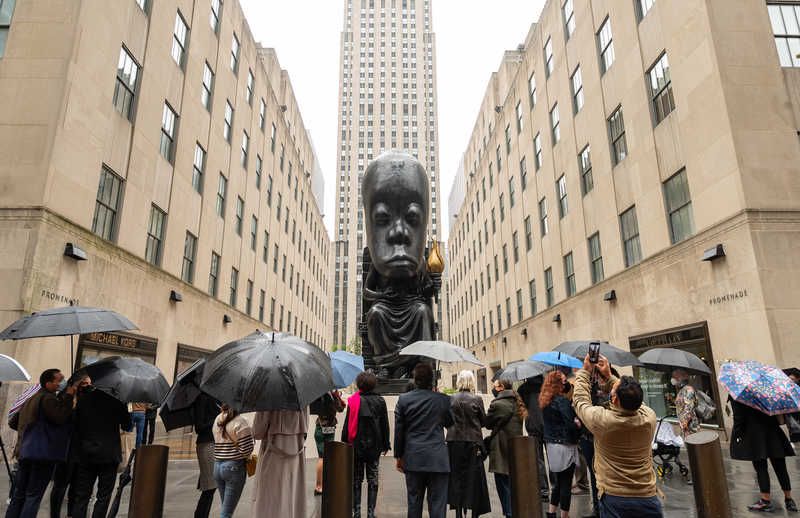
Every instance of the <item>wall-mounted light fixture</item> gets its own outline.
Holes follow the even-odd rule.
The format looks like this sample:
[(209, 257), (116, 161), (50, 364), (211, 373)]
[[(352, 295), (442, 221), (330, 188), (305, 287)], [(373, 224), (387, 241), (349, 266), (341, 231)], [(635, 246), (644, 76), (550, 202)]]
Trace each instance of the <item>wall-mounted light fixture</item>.
[(495, 107), (495, 112), (498, 113), (498, 114), (502, 112), (502, 107), (498, 105), (496, 106)]
[(701, 258), (702, 261), (713, 261), (725, 257), (725, 253), (724, 248), (722, 244), (718, 244), (713, 247), (705, 250)]
[(64, 255), (79, 261), (83, 260), (87, 260), (88, 256), (87, 256), (86, 252), (77, 245), (72, 243), (67, 243), (64, 251)]
[(616, 301), (617, 299), (615, 290), (612, 289), (604, 294), (603, 299), (604, 301), (611, 302)]
[(527, 328), (523, 328), (521, 332), (521, 335), (527, 338), (528, 334)]
[(228, 324), (232, 322), (232, 321), (231, 317), (227, 314), (224, 314), (223, 319), (223, 324)]
[(552, 321), (558, 324), (562, 323), (561, 322), (561, 319), (560, 312), (553, 317)]
[(503, 345), (506, 346), (507, 344), (507, 337), (503, 336), (501, 342), (502, 340)]
[(171, 290), (169, 300), (172, 302), (182, 302), (183, 298), (182, 299), (182, 294), (180, 293), (175, 290)]

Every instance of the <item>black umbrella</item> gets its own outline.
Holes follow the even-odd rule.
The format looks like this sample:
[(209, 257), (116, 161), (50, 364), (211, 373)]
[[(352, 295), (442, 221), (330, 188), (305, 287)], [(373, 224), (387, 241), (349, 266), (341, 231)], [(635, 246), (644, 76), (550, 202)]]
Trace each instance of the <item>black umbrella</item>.
[(111, 503), (107, 516), (107, 518), (114, 518), (117, 516), (121, 502), (122, 495), (125, 488), (133, 479), (131, 473), (136, 451), (134, 448), (130, 453), (126, 466), (119, 475), (116, 494), (114, 499)]
[(553, 350), (562, 352), (583, 360), (589, 352), (589, 344), (595, 342), (600, 342), (600, 354), (606, 357), (612, 365), (621, 366), (642, 366), (641, 362), (635, 355), (628, 351), (612, 345), (605, 341), (593, 340), (564, 341)]
[(91, 378), (94, 386), (124, 403), (135, 402), (151, 403), (159, 406), (169, 390), (169, 385), (160, 370), (156, 367), (138, 358), (112, 356), (100, 360), (84, 367), (80, 372), (86, 372)]
[(194, 416), (193, 405), (201, 393), (199, 388), (205, 363), (205, 359), (199, 359), (188, 368), (176, 376), (175, 381), (163, 401), (159, 414), (167, 431), (187, 426), (194, 425)]
[(710, 374), (711, 370), (700, 358), (692, 353), (683, 350), (671, 348), (653, 348), (640, 355), (639, 360), (643, 363), (645, 367), (656, 370), (671, 370), (675, 368), (680, 368)]
[(553, 367), (544, 363), (538, 361), (523, 360), (509, 363), (499, 374), (496, 379), (509, 381), (513, 382), (526, 380), (526, 379), (545, 374), (553, 369)]
[(36, 312), (28, 316), (20, 318), (0, 333), (0, 340), (14, 340), (43, 337), (63, 336), (70, 335), (70, 370), (74, 365), (74, 335), (97, 332), (105, 332), (138, 329), (135, 325), (122, 315), (111, 310), (106, 309), (75, 306), (68, 306)]
[(242, 412), (273, 410), (301, 410), (322, 395), (334, 389), (330, 360), (322, 350), (290, 334), (257, 332), (224, 345), (207, 358), (200, 387), (202, 391)]

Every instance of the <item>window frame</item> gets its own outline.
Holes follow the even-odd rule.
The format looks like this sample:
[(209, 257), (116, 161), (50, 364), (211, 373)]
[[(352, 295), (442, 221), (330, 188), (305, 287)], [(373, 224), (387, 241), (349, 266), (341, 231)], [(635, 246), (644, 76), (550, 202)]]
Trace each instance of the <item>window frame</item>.
[[(118, 62), (115, 86), (112, 102), (117, 112), (129, 121), (133, 122), (135, 116), (137, 96), (140, 79), (142, 66), (133, 56), (127, 47), (123, 44), (120, 49), (120, 56)], [(128, 64), (133, 65), (133, 83), (125, 79), (125, 70)], [(119, 101), (120, 97), (120, 92), (122, 92), (121, 102)], [(119, 71), (123, 71), (122, 76)], [(122, 62), (125, 57), (125, 63)]]
[[(638, 219), (635, 205), (631, 205), (628, 209), (619, 214), (620, 235), (623, 251), (623, 256), (626, 268), (630, 268), (643, 260), (638, 223)], [(632, 222), (633, 228), (629, 229), (626, 224), (626, 219)], [(632, 216), (625, 216), (632, 214)]]
[(215, 211), (218, 217), (223, 218), (225, 217), (226, 207), (228, 180), (220, 171), (218, 182), (218, 187), (216, 195)]
[[(608, 118), (607, 122), (609, 133), (609, 138), (611, 150), (612, 164), (615, 167), (625, 160), (629, 154), (627, 144), (624, 116), (621, 104), (619, 104)], [(614, 119), (618, 116), (618, 122), (616, 126), (622, 130), (615, 136), (615, 123)]]
[[(671, 244), (675, 245), (693, 236), (695, 233), (691, 193), (685, 166), (675, 173), (662, 183), (664, 202)], [(670, 182), (677, 182), (681, 178), (684, 180), (682, 182), (685, 186), (685, 199), (680, 205), (673, 207), (669, 197)], [(677, 215), (679, 212), (683, 215), (688, 215), (688, 231), (678, 235), (675, 228), (673, 216)]]
[(593, 190), (594, 183), (593, 182), (593, 172), (591, 158), (591, 149), (590, 144), (586, 144), (581, 150), (578, 155), (578, 163), (581, 181), (581, 187), (582, 195), (585, 196)]
[(549, 267), (544, 270), (545, 284), (546, 306), (548, 308), (552, 307), (555, 301), (554, 298), (554, 289), (552, 271), (552, 267)]
[[(207, 61), (204, 62), (203, 74), (201, 84), (201, 104), (205, 107), (207, 111), (211, 112), (212, 108), (215, 77), (215, 72)], [(208, 76), (210, 76), (210, 80), (208, 84), (206, 82)]]
[(552, 74), (554, 67), (554, 55), (552, 41), (552, 37), (548, 36), (543, 49), (544, 53), (545, 75), (548, 79)]
[(165, 236), (165, 230), (167, 214), (155, 204), (151, 204), (150, 218), (148, 224), (144, 260), (155, 266), (160, 266), (163, 253), (163, 243)]
[(540, 233), (542, 238), (548, 234), (549, 230), (547, 208), (547, 201), (546, 196), (539, 200), (538, 205), (539, 216), (540, 224)]
[(218, 36), (221, 23), (221, 17), (223, 4), (223, 0), (210, 0), (210, 6), (209, 23), (213, 33)]
[(558, 200), (559, 212), (559, 219), (563, 219), (567, 215), (569, 211), (567, 192), (566, 179), (565, 174), (563, 174), (556, 180), (556, 191)]
[[(581, 66), (578, 64), (570, 77), (570, 83), (572, 94), (573, 113), (578, 115), (585, 103), (585, 99), (583, 89)], [(576, 77), (579, 83), (576, 86)]]
[[(162, 157), (166, 159), (169, 163), (174, 165), (175, 151), (177, 136), (177, 132), (179, 121), (179, 115), (172, 107), (169, 102), (165, 100), (164, 104), (164, 108), (162, 112), (162, 120), (160, 140), (160, 153)], [(169, 124), (169, 128), (164, 127)]]
[[(176, 19), (173, 28), (173, 35), (170, 53), (173, 60), (181, 70), (185, 69), (187, 51), (189, 43), (190, 29), (185, 19), (179, 9), (177, 10)], [(179, 38), (178, 30), (179, 28), (179, 21), (183, 32), (182, 38)], [(176, 57), (176, 44), (179, 49), (180, 55)]]
[[(574, 33), (576, 25), (573, 0), (565, 0), (561, 7), (561, 10), (564, 22), (565, 35), (565, 39), (569, 40)], [(567, 6), (571, 7), (569, 13), (567, 13)]]
[[(669, 72), (670, 68), (667, 52), (663, 51), (648, 70), (647, 74), (650, 98), (650, 102), (655, 127), (659, 124), (676, 109), (670, 74)], [(661, 81), (658, 75), (659, 69), (661, 72)]]
[(220, 271), (221, 256), (212, 250), (211, 260), (209, 270), (209, 282), (208, 291), (209, 295), (216, 298), (218, 294), (219, 273)]
[(553, 146), (557, 145), (560, 141), (560, 116), (558, 108), (558, 101), (553, 106), (550, 111), (551, 135), (552, 140), (553, 138)]
[(235, 114), (235, 110), (229, 99), (226, 99), (226, 103), (224, 115), (223, 137), (226, 142), (230, 144), (232, 139), (232, 133), (233, 121)]
[[(609, 71), (615, 61), (615, 52), (613, 42), (613, 31), (611, 27), (610, 15), (607, 15), (601, 24), (596, 36), (599, 54), (600, 68), (601, 75), (603, 75)], [(607, 33), (608, 41), (604, 43), (604, 33), (606, 28), (608, 29)]]
[(181, 279), (188, 284), (194, 284), (195, 267), (197, 247), (197, 237), (187, 230), (185, 236), (183, 257), (182, 262)]
[(576, 294), (577, 290), (574, 267), (574, 259), (572, 250), (563, 256), (564, 275), (565, 285), (565, 291), (566, 297), (570, 297)]
[(234, 31), (232, 35), (231, 48), (231, 53), (230, 51), (231, 59), (230, 66), (232, 71), (234, 75), (238, 75), (240, 57), (241, 49), (241, 43), (238, 37)]
[[(596, 284), (604, 279), (604, 269), (602, 253), (602, 249), (599, 232), (599, 230), (587, 238), (587, 243), (589, 258), (589, 262), (592, 285)], [(594, 255), (596, 251), (598, 255)]]
[[(115, 243), (118, 224), (118, 216), (121, 209), (121, 204), (124, 192), (124, 186), (125, 182), (123, 178), (115, 173), (112, 169), (104, 163), (101, 168), (96, 196), (96, 201), (92, 224), (92, 232), (102, 238)], [(102, 223), (99, 223), (101, 210), (102, 208)], [(109, 194), (100, 199), (101, 194)], [(102, 225), (102, 229), (98, 227), (98, 224)], [(113, 208), (111, 203), (113, 197)], [(109, 217), (110, 213), (110, 223), (108, 223)]]

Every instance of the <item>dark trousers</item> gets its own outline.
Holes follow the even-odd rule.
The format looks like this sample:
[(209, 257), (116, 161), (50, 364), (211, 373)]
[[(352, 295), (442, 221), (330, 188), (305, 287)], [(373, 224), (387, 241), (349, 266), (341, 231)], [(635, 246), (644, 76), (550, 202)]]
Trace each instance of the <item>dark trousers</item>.
[(213, 499), (216, 489), (210, 489), (208, 490), (202, 491), (197, 503), (196, 508), (194, 514), (194, 518), (209, 518), (211, 508), (213, 503)]
[(155, 415), (150, 416), (147, 412), (145, 415), (145, 426), (143, 434), (144, 444), (149, 445), (154, 442), (156, 417)]
[(501, 502), (502, 512), (504, 516), (508, 517), (512, 516), (511, 489), (510, 476), (506, 474), (494, 473), (495, 484), (500, 502)]
[(449, 478), (449, 473), (435, 473), (406, 471), (405, 475), (407, 491), (408, 518), (422, 518), (424, 499), (427, 490), (428, 509), (430, 518), (445, 518), (446, 514)]
[(362, 485), (366, 474), (367, 484), (367, 518), (374, 518), (379, 486), (379, 459), (372, 461), (368, 461), (356, 458), (355, 463), (353, 494), (353, 518), (361, 518), (361, 507)]
[(539, 480), (540, 492), (549, 492), (548, 475), (544, 452), (544, 444), (541, 440), (537, 438), (538, 450), (538, 457), (537, 461), (538, 466)]
[(579, 444), (580, 449), (586, 461), (590, 477), (591, 491), (592, 505), (593, 505), (592, 509), (596, 512), (598, 508), (598, 494), (596, 476), (593, 464), (595, 450), (594, 445), (593, 438), (588, 438), (584, 437), (580, 439)]
[(571, 498), (572, 480), (575, 470), (575, 463), (565, 470), (560, 472), (550, 472), (550, 480), (552, 489), (549, 504), (558, 507), (564, 511), (569, 511), (571, 504)]
[(106, 518), (114, 487), (118, 464), (114, 463), (93, 464), (89, 463), (78, 463), (73, 483), (75, 499), (72, 518), (86, 518), (88, 514), (88, 507), (95, 483), (97, 480), (97, 490), (96, 499), (91, 516), (95, 518)]
[[(753, 460), (752, 463), (756, 471), (760, 493), (770, 493), (770, 481), (767, 463), (767, 459)], [(791, 490), (791, 484), (787, 469), (785, 458), (771, 458), (770, 461), (775, 472), (782, 490), (787, 491)]]
[(19, 466), (15, 481), (14, 491), (6, 513), (6, 518), (36, 518), (42, 499), (55, 469), (56, 463), (49, 461), (37, 461), (25, 459), (19, 461)]
[[(57, 464), (52, 478), (53, 482), (50, 493), (50, 514), (51, 518), (60, 518), (62, 505), (67, 492), (71, 487), (72, 480), (76, 469), (76, 463), (70, 461)], [(72, 510), (74, 499), (74, 489), (71, 489), (68, 501), (66, 516), (71, 517), (73, 514)]]
[(649, 497), (621, 497), (604, 494), (599, 501), (599, 514), (600, 518), (663, 518), (662, 508), (657, 496)]

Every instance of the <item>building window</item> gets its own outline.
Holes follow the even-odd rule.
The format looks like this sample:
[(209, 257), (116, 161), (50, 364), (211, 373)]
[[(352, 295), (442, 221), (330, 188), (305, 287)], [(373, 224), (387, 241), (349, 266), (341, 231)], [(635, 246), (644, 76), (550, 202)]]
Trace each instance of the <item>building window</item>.
[(499, 205), (500, 221), (503, 222), (505, 217), (505, 213), (504, 196), (503, 194), (500, 194), (499, 199)]
[(768, 4), (768, 10), (780, 63), (782, 67), (800, 67), (800, 33), (800, 5), (781, 2), (782, 3)]
[(553, 145), (557, 144), (560, 139), (560, 119), (558, 109), (558, 104), (556, 103), (553, 107), (550, 112), (550, 116), (552, 133)]
[(258, 320), (262, 322), (264, 321), (265, 303), (265, 290), (260, 290), (259, 305)]
[(272, 175), (268, 175), (267, 182), (267, 186), (266, 191), (267, 197), (266, 201), (268, 206), (271, 206), (272, 199), (272, 195), (273, 181)]
[(546, 198), (542, 198), (538, 203), (540, 224), (540, 233), (542, 237), (546, 236), (548, 232), (547, 202)]
[(548, 268), (544, 272), (545, 282), (546, 305), (548, 308), (552, 306), (554, 302), (553, 281), (552, 272), (552, 268)]
[(514, 179), (512, 176), (509, 180), (509, 200), (510, 208), (513, 208), (515, 204), (515, 192)]
[[(665, 117), (675, 109), (675, 104), (672, 90), (671, 83), (668, 59), (665, 52), (648, 72), (650, 83), (650, 92), (656, 124), (660, 123)], [(798, 42), (800, 45), (800, 38)]]
[[(148, 0), (135, 0), (137, 4), (143, 12), (147, 12), (148, 2)], [(11, 3), (13, 4), (13, 0)]]
[(530, 308), (531, 316), (534, 316), (537, 312), (536, 288), (536, 284), (535, 280), (529, 280), (529, 292)]
[(528, 85), (529, 91), (529, 99), (530, 107), (532, 110), (535, 106), (537, 98), (536, 87), (535, 74), (531, 73), (529, 77)]
[(258, 220), (256, 216), (252, 215), (251, 219), (251, 223), (250, 242), (251, 250), (255, 251), (257, 243), (257, 234)]
[(242, 167), (246, 168), (247, 166), (249, 147), (249, 142), (250, 138), (247, 132), (243, 130), (243, 135), (242, 139), (241, 152), (240, 162)]
[(247, 283), (246, 294), (246, 307), (245, 307), (247, 315), (251, 315), (252, 307), (253, 285), (253, 281), (248, 279)]
[(526, 251), (530, 251), (532, 248), (532, 243), (533, 239), (532, 234), (532, 225), (530, 216), (527, 216), (524, 221), (525, 233)]
[(602, 253), (599, 233), (596, 233), (589, 237), (588, 242), (590, 265), (592, 284), (596, 284), (604, 279), (604, 275)]
[(232, 129), (232, 125), (234, 113), (234, 110), (229, 100), (226, 100), (226, 104), (225, 108), (224, 119), (223, 136), (226, 141), (229, 142), (231, 141)]
[(610, 138), (611, 138), (612, 158), (614, 165), (616, 165), (626, 158), (628, 152), (627, 147), (625, 133), (625, 128), (622, 110), (620, 105), (608, 119)]
[[(140, 67), (126, 49), (123, 46), (120, 51), (113, 102), (116, 110), (128, 120), (132, 120), (134, 104)], [(0, 20), (2, 19), (3, 0), (0, 0)], [(2, 30), (2, 21), (0, 21), (0, 32)], [(0, 48), (3, 46), (0, 41)]]
[(517, 134), (521, 133), (523, 126), (523, 113), (522, 108), (521, 101), (518, 101), (515, 108), (516, 112), (516, 124)]
[(217, 196), (216, 201), (216, 212), (219, 217), (224, 217), (225, 209), (226, 196), (227, 186), (227, 178), (220, 173), (219, 177), (218, 186)]
[(518, 322), (522, 321), (523, 317), (523, 303), (522, 292), (521, 288), (516, 290), (517, 313), (517, 320)]
[(547, 38), (544, 48), (545, 65), (546, 77), (549, 78), (553, 70), (554, 64), (553, 48), (551, 36)]
[(201, 98), (202, 105), (209, 111), (211, 111), (211, 105), (215, 75), (207, 61), (204, 65)]
[(503, 273), (508, 273), (508, 260), (507, 245), (503, 243), (502, 248)]
[(690, 236), (694, 233), (692, 208), (688, 182), (685, 169), (683, 169), (664, 182), (664, 194), (670, 232), (671, 243), (674, 244), (679, 242)]
[(505, 128), (505, 140), (507, 155), (510, 154), (511, 150), (511, 141), (510, 124), (507, 124)]
[(505, 301), (506, 311), (506, 317), (507, 325), (509, 326), (513, 325), (512, 324), (511, 302), (509, 297), (507, 297)]
[(182, 267), (181, 278), (184, 282), (191, 284), (193, 283), (194, 277), (194, 265), (196, 256), (197, 238), (189, 232), (187, 230), (185, 238)]
[(513, 256), (515, 264), (518, 263), (519, 259), (519, 251), (518, 232), (514, 231), (512, 235)]
[(218, 292), (218, 283), (220, 263), (220, 256), (212, 251), (209, 275), (209, 284), (208, 291), (210, 296), (216, 297)]
[(254, 76), (252, 70), (248, 68), (248, 73), (246, 87), (246, 100), (248, 105), (252, 106), (253, 95), (254, 87)]
[(230, 63), (231, 69), (235, 75), (238, 71), (238, 65), (240, 50), (240, 43), (238, 38), (234, 32), (232, 37), (231, 50), (231, 59)]
[(270, 303), (270, 313), (269, 324), (274, 330), (275, 318), (275, 310), (276, 302), (275, 298), (271, 298)]
[(637, 0), (638, 15), (640, 20), (644, 18), (654, 4), (656, 0)]
[(612, 30), (611, 31), (610, 17), (607, 17), (603, 23), (597, 35), (599, 45), (601, 61), (601, 73), (607, 72), (612, 65), (615, 59)]
[(235, 308), (236, 306), (237, 299), (238, 279), (239, 273), (236, 268), (231, 268), (230, 288), (229, 301), (229, 305)]
[(264, 229), (264, 239), (262, 251), (262, 260), (264, 263), (268, 263), (269, 249), (269, 244), (270, 236), (268, 231)]
[(279, 248), (278, 244), (274, 244), (273, 257), (273, 273), (277, 274), (278, 269), (279, 253)]
[(272, 123), (271, 130), (270, 145), (270, 149), (272, 153), (274, 153), (276, 146), (276, 133), (277, 129), (275, 123)]
[(639, 232), (635, 206), (632, 206), (619, 216), (620, 222), (620, 228), (624, 254), (625, 266), (629, 267), (639, 263), (642, 259), (642, 255), (640, 245)]
[(564, 19), (566, 39), (568, 40), (572, 35), (574, 33), (576, 24), (575, 20), (574, 11), (573, 0), (566, 0), (562, 7), (562, 12)]
[(524, 192), (527, 186), (527, 173), (526, 160), (524, 156), (520, 161), (520, 180), (521, 188)]
[(574, 271), (572, 251), (563, 257), (564, 268), (565, 282), (565, 289), (567, 297), (574, 295), (576, 291), (575, 276)]
[(215, 34), (219, 32), (220, 22), (221, 6), (222, 0), (211, 0), (211, 6), (209, 20), (210, 26)]
[(235, 216), (235, 229), (236, 233), (240, 236), (242, 235), (243, 225), (244, 203), (243, 199), (241, 197), (237, 197), (236, 209)]
[(162, 156), (171, 163), (173, 163), (174, 143), (176, 128), (176, 123), (177, 115), (169, 105), (169, 104), (165, 102), (162, 117), (162, 122), (160, 146), (160, 151)]
[[(502, 167), (502, 161), (500, 148), (499, 144), (496, 149), (496, 162), (497, 170), (498, 174), (500, 174)], [(491, 178), (491, 173), (490, 175), (490, 180)]]
[(568, 212), (567, 192), (566, 181), (565, 177), (563, 174), (557, 181), (556, 185), (558, 198), (559, 202), (559, 217), (561, 218), (565, 217)]
[(164, 212), (152, 204), (151, 209), (149, 225), (147, 235), (145, 254), (145, 260), (154, 265), (160, 265), (163, 238), (164, 226), (166, 215)]
[(543, 155), (540, 132), (539, 134), (538, 132), (534, 138), (535, 160), (535, 168), (537, 172), (541, 168), (543, 161)]
[(259, 108), (259, 129), (263, 132), (265, 128), (266, 105), (265, 100), (261, 97)]
[(571, 83), (574, 113), (578, 113), (582, 108), (584, 104), (584, 99), (581, 70), (579, 65), (577, 66), (571, 77)]
[(123, 180), (104, 165), (101, 170), (96, 200), (96, 205), (92, 225), (92, 232), (101, 237), (107, 240), (113, 240), (115, 231), (116, 217), (119, 207), (121, 197), (122, 185)]
[(173, 59), (179, 67), (183, 68), (184, 64), (185, 51), (188, 33), (188, 28), (179, 10), (175, 20), (171, 53)]
[(581, 182), (582, 194), (585, 195), (589, 193), (593, 188), (592, 166), (590, 152), (590, 146), (588, 145), (583, 148), (578, 157), (578, 160), (581, 177)]

